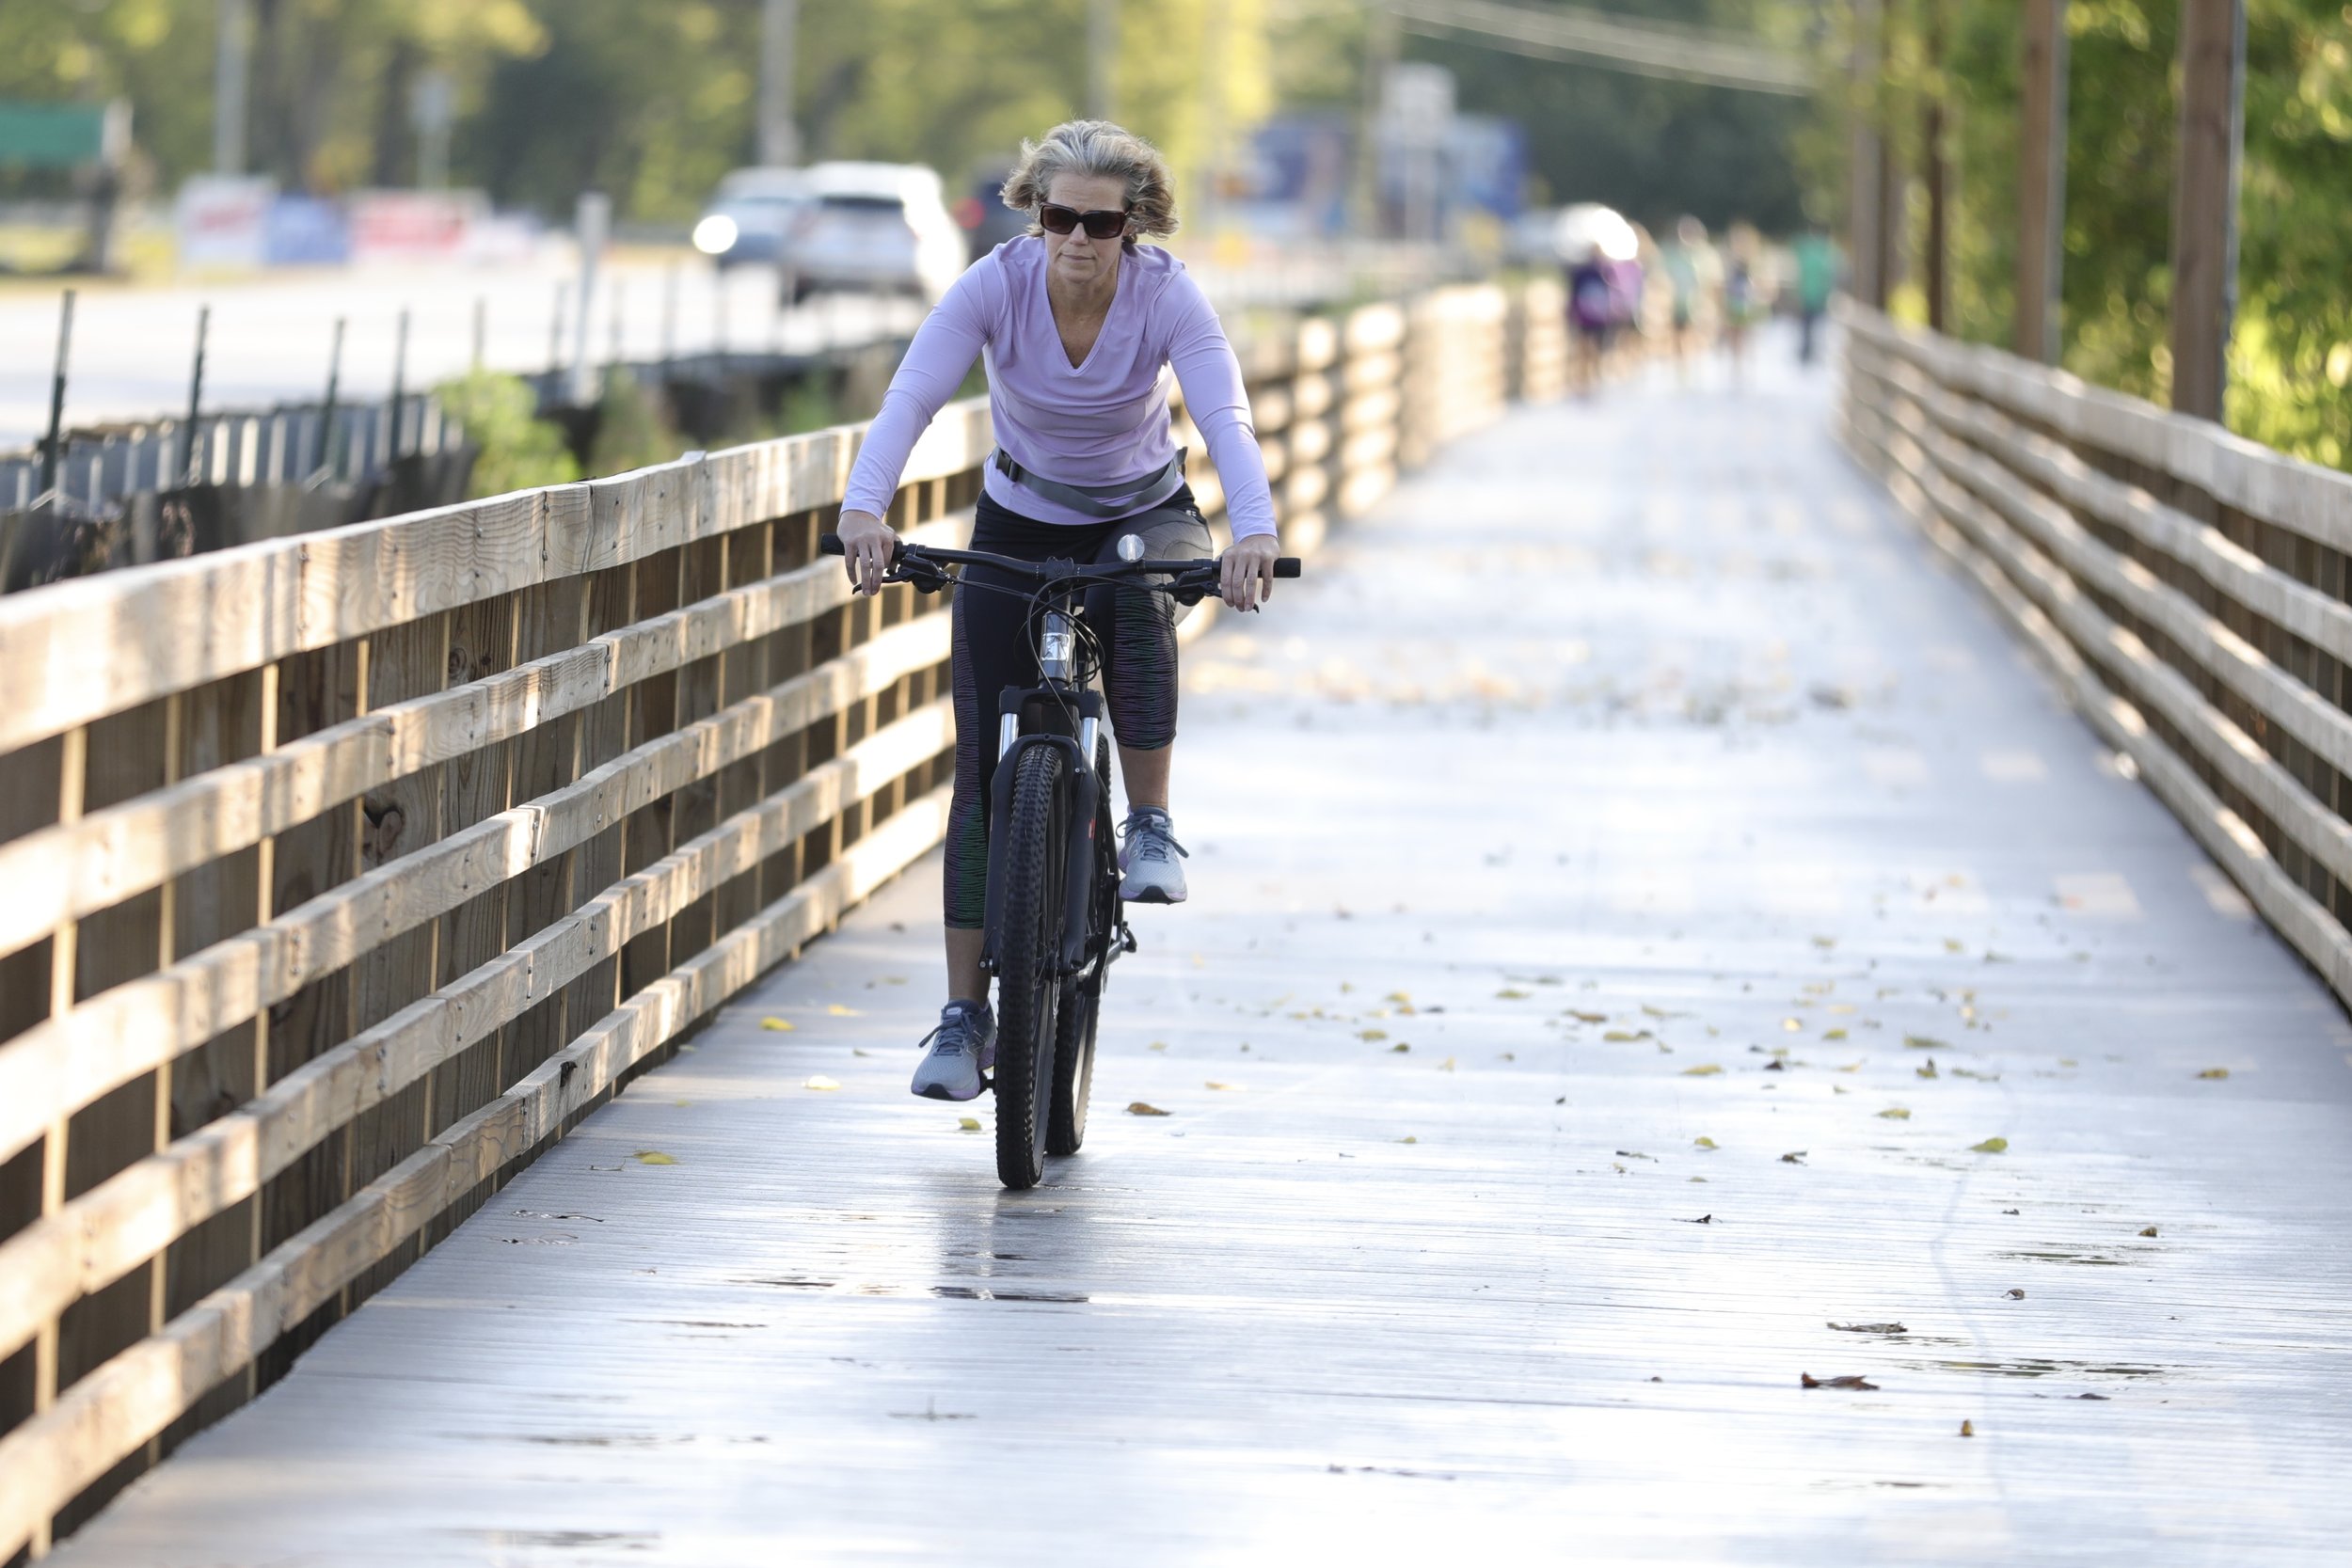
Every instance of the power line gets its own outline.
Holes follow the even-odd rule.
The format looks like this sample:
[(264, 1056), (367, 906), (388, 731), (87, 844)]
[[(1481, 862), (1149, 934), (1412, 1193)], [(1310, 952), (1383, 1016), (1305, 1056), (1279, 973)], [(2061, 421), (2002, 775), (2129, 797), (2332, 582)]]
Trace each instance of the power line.
[(1811, 91), (1810, 71), (1804, 60), (1767, 45), (1727, 35), (1651, 23), (1632, 23), (1583, 8), (1534, 10), (1487, 0), (1387, 0), (1387, 8), (1405, 29), (1427, 38), (1467, 33), (1513, 53), (1534, 57), (1572, 59), (1659, 78), (1697, 82), (1746, 90), (1801, 96)]

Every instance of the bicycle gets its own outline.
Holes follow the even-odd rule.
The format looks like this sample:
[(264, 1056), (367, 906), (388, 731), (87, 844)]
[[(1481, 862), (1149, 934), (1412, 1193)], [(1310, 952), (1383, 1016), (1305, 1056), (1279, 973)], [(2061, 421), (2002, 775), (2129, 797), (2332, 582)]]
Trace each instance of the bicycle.
[[(997, 1054), (988, 1086), (997, 1097), (995, 1152), (999, 1178), (1009, 1190), (1027, 1190), (1042, 1179), (1045, 1157), (1074, 1154), (1084, 1140), (1102, 997), (1111, 964), (1139, 946), (1123, 914), (1112, 817), (1109, 745), (1100, 731), (1104, 699), (1091, 686), (1100, 667), (1099, 645), (1084, 619), (1083, 594), (1096, 585), (1166, 594), (1187, 606), (1216, 590), (1220, 567), (1216, 560), (1144, 561), (1142, 539), (1131, 534), (1120, 541), (1119, 562), (1029, 562), (990, 553), (897, 544), (885, 579), (933, 594), (960, 581), (959, 568), (978, 564), (1037, 584), (1025, 594), (1038, 626), (1039, 686), (1005, 689), (999, 695), (998, 756), (989, 784), (990, 842), (982, 967), (997, 980)], [(1295, 579), (1301, 562), (1281, 557), (1274, 576)], [(828, 532), (819, 542), (824, 554), (843, 554), (839, 538)], [(967, 591), (1020, 592), (974, 582)]]

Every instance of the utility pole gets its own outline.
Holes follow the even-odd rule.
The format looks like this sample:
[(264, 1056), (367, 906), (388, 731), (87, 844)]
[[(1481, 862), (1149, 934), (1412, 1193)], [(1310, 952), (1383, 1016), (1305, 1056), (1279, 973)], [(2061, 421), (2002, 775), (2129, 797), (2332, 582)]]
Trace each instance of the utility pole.
[(1923, 171), (1927, 204), (1927, 227), (1922, 274), (1930, 329), (1939, 333), (1948, 332), (1948, 217), (1950, 169), (1946, 150), (1947, 121), (1943, 75), (1945, 0), (1923, 0), (1922, 46), (1926, 78), (1921, 129)]
[(1357, 127), (1352, 198), (1355, 232), (1360, 238), (1378, 238), (1383, 228), (1379, 189), (1380, 156), (1379, 136), (1387, 78), (1398, 56), (1400, 29), (1397, 17), (1386, 0), (1372, 0), (1372, 11), (1368, 19), (1360, 107)]
[(1089, 92), (1088, 113), (1090, 118), (1106, 120), (1115, 119), (1117, 107), (1116, 74), (1120, 38), (1120, 0), (1089, 0), (1088, 29)]
[(2065, 199), (2069, 51), (2066, 28), (2066, 0), (2025, 0), (2023, 53), (2018, 243), (2016, 262), (2013, 349), (2020, 356), (2053, 365), (2058, 359)]
[(1882, 266), (1884, 211), (1881, 204), (1884, 146), (1880, 131), (1879, 0), (1857, 0), (1851, 12), (1854, 30), (1849, 64), (1851, 106), (1848, 247), (1852, 293), (1859, 303), (1874, 309), (1884, 309), (1887, 284)]
[(758, 149), (760, 164), (767, 166), (791, 166), (799, 161), (799, 143), (794, 122), (793, 90), (799, 0), (763, 0), (760, 59), (760, 91), (758, 119)]
[(221, 175), (243, 174), (246, 163), (246, 135), (250, 37), (248, 0), (217, 0), (213, 171)]
[(2181, 91), (2172, 241), (2172, 406), (2176, 411), (2217, 421), (2222, 418), (2227, 379), (2226, 349), (2232, 329), (2236, 293), (2237, 220), (2246, 24), (2244, 0), (2182, 0), (2180, 34)]

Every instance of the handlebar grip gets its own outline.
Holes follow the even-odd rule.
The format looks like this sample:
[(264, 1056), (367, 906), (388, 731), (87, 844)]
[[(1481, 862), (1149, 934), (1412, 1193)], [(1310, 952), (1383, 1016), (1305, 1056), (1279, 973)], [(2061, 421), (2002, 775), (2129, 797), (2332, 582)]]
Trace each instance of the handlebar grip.
[(1274, 577), (1278, 578), (1298, 578), (1301, 575), (1301, 561), (1297, 558), (1278, 558), (1274, 564)]
[(841, 556), (846, 553), (842, 541), (836, 533), (827, 532), (820, 535), (818, 545), (821, 555)]

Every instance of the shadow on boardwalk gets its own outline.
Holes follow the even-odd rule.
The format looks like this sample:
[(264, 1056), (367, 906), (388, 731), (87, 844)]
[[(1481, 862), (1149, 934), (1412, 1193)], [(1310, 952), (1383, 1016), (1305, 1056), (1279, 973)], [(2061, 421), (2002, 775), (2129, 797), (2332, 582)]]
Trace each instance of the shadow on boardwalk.
[(1342, 539), (1261, 624), (1224, 629), (1191, 652), (1177, 799), (1196, 899), (1138, 921), (1146, 946), (1111, 990), (1089, 1146), (1030, 1195), (998, 1192), (986, 1139), (903, 1086), (937, 999), (936, 863), (926, 863), (550, 1154), (317, 1348), (278, 1388), (191, 1444), (57, 1555), (62, 1564), (636, 1563), (1479, 1560), (2339, 1562), (2352, 1511), (2339, 1465), (2352, 1430), (2341, 1213), (2352, 1190), (2352, 1059), (2342, 1016), (2143, 790), (2115, 773), (1981, 610), (1827, 440), (1824, 387), (1770, 365), (1747, 392), (1657, 386), (1593, 405), (1530, 409), (1454, 448)]

